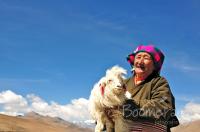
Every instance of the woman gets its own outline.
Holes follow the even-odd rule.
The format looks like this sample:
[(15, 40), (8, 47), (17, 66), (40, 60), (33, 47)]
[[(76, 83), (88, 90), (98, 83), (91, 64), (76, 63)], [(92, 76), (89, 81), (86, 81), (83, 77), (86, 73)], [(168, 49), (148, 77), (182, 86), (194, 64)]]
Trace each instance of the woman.
[(159, 49), (152, 45), (143, 46), (145, 45), (139, 45), (134, 52), (127, 57), (128, 62), (130, 63), (132, 68), (133, 76), (125, 80), (127, 90), (131, 95), (131, 99), (127, 101), (123, 107), (123, 113), (128, 125), (129, 130), (132, 132), (140, 132), (138, 131), (145, 132), (170, 132), (170, 128), (178, 125), (179, 124), (178, 120), (175, 115), (175, 102), (174, 98), (167, 81), (165, 78), (160, 76), (160, 72), (164, 59), (164, 54)]

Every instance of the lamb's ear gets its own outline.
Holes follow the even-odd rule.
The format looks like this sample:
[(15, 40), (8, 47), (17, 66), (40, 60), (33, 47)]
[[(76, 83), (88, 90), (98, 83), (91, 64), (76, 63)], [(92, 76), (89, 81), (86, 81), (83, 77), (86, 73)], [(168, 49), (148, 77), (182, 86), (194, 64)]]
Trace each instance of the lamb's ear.
[(113, 73), (116, 75), (114, 76), (119, 76), (124, 79), (125, 79), (125, 75), (127, 75), (127, 71), (123, 68), (121, 67), (117, 67)]
[(106, 76), (110, 76), (108, 75), (112, 74), (112, 70), (111, 69), (107, 69), (106, 72)]
[(125, 76), (127, 75), (127, 70), (123, 69), (121, 69), (121, 71), (120, 75), (123, 79), (127, 79), (126, 78)]

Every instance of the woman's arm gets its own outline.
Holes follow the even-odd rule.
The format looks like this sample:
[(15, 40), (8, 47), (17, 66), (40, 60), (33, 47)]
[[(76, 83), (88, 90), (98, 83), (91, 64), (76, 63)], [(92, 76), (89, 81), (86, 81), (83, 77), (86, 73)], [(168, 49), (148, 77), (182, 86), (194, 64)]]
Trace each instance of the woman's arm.
[(162, 118), (167, 119), (170, 114), (173, 114), (175, 108), (175, 104), (174, 97), (171, 92), (169, 85), (166, 79), (162, 77), (157, 80), (156, 80), (154, 84), (152, 84), (151, 97), (150, 99), (139, 100), (137, 103), (136, 101), (136, 103), (143, 112), (143, 116), (157, 118), (155, 119)]

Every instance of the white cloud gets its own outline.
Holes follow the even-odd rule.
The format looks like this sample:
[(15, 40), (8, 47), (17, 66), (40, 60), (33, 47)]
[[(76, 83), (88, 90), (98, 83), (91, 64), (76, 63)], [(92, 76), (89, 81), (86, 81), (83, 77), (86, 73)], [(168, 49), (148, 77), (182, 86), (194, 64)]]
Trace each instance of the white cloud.
[(25, 112), (28, 112), (29, 111), (28, 106), (27, 100), (23, 97), (20, 95), (18, 95), (13, 92), (9, 90), (5, 91), (4, 91), (0, 93), (0, 104), (2, 111), (0, 112), (5, 114), (12, 115), (16, 115), (21, 114)]
[(34, 95), (29, 95), (28, 97), (30, 100), (30, 96), (32, 100), (29, 101), (31, 101), (31, 105), (30, 106), (32, 110), (42, 115), (47, 115), (55, 117), (55, 116), (60, 117), (66, 120), (71, 121), (81, 121), (88, 120), (90, 116), (89, 117), (88, 106), (88, 100), (83, 98), (76, 99), (72, 100), (70, 104), (62, 105), (61, 105), (57, 103), (52, 101), (49, 105), (48, 103), (44, 101), (40, 98)]
[(191, 121), (200, 120), (200, 104), (191, 102), (189, 102), (189, 104), (188, 102), (182, 110), (181, 109), (179, 120), (180, 118), (181, 123), (189, 122)]
[(15, 115), (22, 114), (32, 111), (33, 111), (42, 115), (46, 116), (46, 115), (54, 117), (59, 117), (64, 119), (68, 121), (81, 121), (90, 120), (90, 116), (88, 110), (88, 100), (84, 98), (75, 99), (71, 101), (71, 103), (65, 105), (61, 105), (57, 103), (52, 101), (53, 102), (49, 103), (45, 101), (41, 98), (33, 94), (29, 94), (25, 97), (24, 97), (13, 92), (9, 90), (8, 90), (0, 93), (0, 101), (1, 111), (0, 113), (11, 115)]
[[(0, 113), (10, 115), (14, 115), (14, 116), (18, 115), (22, 115), (28, 112), (29, 112), (33, 111), (42, 115), (46, 116), (46, 115), (54, 117), (59, 117), (68, 121), (75, 122), (86, 121), (91, 119), (88, 110), (88, 100), (84, 98), (74, 99), (68, 104), (62, 105), (56, 102), (52, 101), (49, 103), (44, 100), (38, 96), (37, 96), (33, 94), (29, 94), (25, 97), (24, 97), (9, 90), (5, 91), (0, 92)], [(180, 114), (179, 118), (181, 123), (188, 122), (200, 119), (200, 104), (198, 103), (188, 102), (180, 112)]]
[[(84, 121), (92, 119), (91, 118), (88, 111), (88, 100), (84, 98), (74, 99), (68, 104), (62, 105), (58, 103), (53, 101), (49, 103), (44, 100), (38, 96), (37, 96), (33, 94), (29, 94), (25, 97), (24, 97), (13, 92), (9, 90), (5, 91), (0, 92), (0, 113), (10, 115), (14, 115), (14, 116), (18, 115), (22, 115), (28, 112), (29, 112), (33, 111), (42, 115), (46, 116), (46, 115), (54, 117), (59, 117), (68, 121), (73, 122), (77, 122)], [(181, 123), (190, 122), (190, 121), (199, 120), (200, 118), (200, 104), (198, 103), (188, 102), (180, 112), (180, 114), (179, 118)]]
[(1, 94), (0, 92), (0, 102), (1, 104), (16, 103), (19, 101), (24, 100), (22, 96), (18, 95), (17, 95), (11, 91), (9, 90), (5, 91), (4, 90)]

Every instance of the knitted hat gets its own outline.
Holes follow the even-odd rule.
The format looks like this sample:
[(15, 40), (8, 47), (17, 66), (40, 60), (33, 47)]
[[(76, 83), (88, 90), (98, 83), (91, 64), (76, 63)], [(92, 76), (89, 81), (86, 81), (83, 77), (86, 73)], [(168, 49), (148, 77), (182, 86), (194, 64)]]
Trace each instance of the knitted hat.
[(161, 51), (161, 50), (152, 45), (143, 46), (145, 45), (139, 45), (134, 52), (129, 55), (128, 54), (127, 61), (132, 65), (130, 66), (134, 66), (134, 63), (135, 55), (140, 52), (146, 52), (150, 54), (154, 62), (155, 66), (155, 71), (159, 73), (160, 73), (160, 71), (162, 67), (162, 65), (164, 61), (164, 55)]

